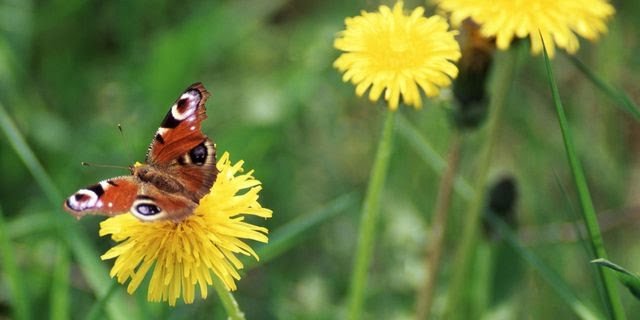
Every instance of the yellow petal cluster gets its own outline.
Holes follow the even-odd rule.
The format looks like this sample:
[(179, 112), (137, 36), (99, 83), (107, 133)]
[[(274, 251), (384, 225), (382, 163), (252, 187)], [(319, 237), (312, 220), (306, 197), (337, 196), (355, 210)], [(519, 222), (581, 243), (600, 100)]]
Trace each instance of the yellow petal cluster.
[(260, 182), (252, 176), (253, 171), (242, 174), (243, 160), (232, 165), (229, 159), (229, 154), (225, 152), (217, 163), (219, 173), (210, 193), (203, 197), (192, 215), (180, 222), (168, 221), (143, 222), (129, 214), (112, 217), (100, 223), (100, 236), (110, 235), (117, 244), (100, 257), (104, 259), (116, 259), (110, 273), (111, 277), (116, 277), (119, 284), (131, 279), (126, 290), (132, 294), (144, 279), (148, 272), (152, 273), (148, 290), (148, 301), (166, 301), (172, 306), (182, 296), (185, 303), (193, 303), (197, 286), (203, 299), (207, 297), (207, 286), (212, 284), (214, 276), (218, 277), (230, 291), (236, 289), (235, 281), (241, 279), (238, 270), (244, 267), (236, 254), (249, 255), (259, 259), (255, 252), (244, 240), (248, 239), (267, 243), (267, 229), (245, 222), (243, 217), (251, 215), (270, 219), (272, 211), (262, 207), (258, 202), (258, 194), (261, 189)]
[(368, 89), (370, 101), (377, 101), (382, 93), (391, 110), (397, 110), (400, 100), (419, 109), (422, 105), (420, 89), (429, 97), (438, 95), (440, 88), (449, 86), (453, 78), (457, 76), (458, 70), (454, 62), (460, 58), (460, 48), (455, 39), (455, 32), (449, 30), (449, 25), (442, 17), (436, 16), (425, 18), (423, 7), (417, 7), (408, 16), (403, 12), (403, 2), (397, 2), (392, 9), (386, 6), (380, 6), (378, 12), (363, 12), (358, 16), (345, 19), (346, 29), (340, 32), (334, 43), (335, 47), (343, 52), (334, 63), (334, 67), (343, 72), (343, 80), (352, 82), (356, 87), (356, 94), (361, 97)]
[(578, 36), (591, 40), (597, 39), (599, 35), (607, 31), (606, 22), (615, 12), (614, 7), (605, 0), (434, 0), (440, 9), (450, 13), (452, 23), (457, 26), (464, 20), (470, 18), (481, 26), (481, 33), (486, 37), (495, 37), (498, 48), (503, 50), (508, 48), (514, 38), (523, 38), (530, 37), (532, 54), (539, 54), (542, 50), (542, 42), (539, 35), (543, 36), (549, 55), (553, 56), (556, 46), (564, 49), (570, 53), (575, 53), (579, 47)]

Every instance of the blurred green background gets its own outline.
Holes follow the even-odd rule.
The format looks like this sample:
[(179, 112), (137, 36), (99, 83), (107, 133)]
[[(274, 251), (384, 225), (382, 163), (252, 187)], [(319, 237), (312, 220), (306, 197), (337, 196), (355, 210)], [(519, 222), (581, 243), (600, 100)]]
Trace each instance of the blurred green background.
[[(0, 103), (46, 170), (61, 197), (54, 207), (16, 152), (4, 130), (0, 138), (0, 202), (4, 223), (0, 231), (8, 241), (23, 282), (22, 297), (34, 315), (84, 319), (96, 301), (96, 294), (74, 255), (65, 269), (65, 249), (56, 227), (61, 219), (77, 225), (82, 235), (77, 241), (89, 241), (106, 279), (112, 262), (98, 259), (113, 243), (97, 234), (100, 217), (88, 217), (77, 222), (62, 210), (63, 199), (81, 187), (126, 171), (80, 166), (81, 161), (124, 165), (143, 160), (147, 145), (169, 106), (188, 85), (201, 80), (212, 94), (203, 131), (215, 140), (220, 154), (229, 150), (233, 161), (243, 159), (264, 185), (260, 202), (275, 213), (266, 223), (274, 236), (286, 225), (318, 213), (327, 215), (298, 237), (285, 237), (284, 250), (245, 273), (235, 296), (248, 319), (334, 319), (343, 317), (359, 223), (360, 206), (381, 129), (383, 106), (355, 96), (354, 90), (331, 65), (339, 53), (331, 46), (336, 33), (344, 27), (344, 18), (377, 8), (378, 1), (82, 1), (72, 0), (38, 1), (0, 0)], [(506, 118), (492, 166), (490, 182), (508, 175), (515, 178), (519, 195), (516, 208), (519, 237), (585, 301), (602, 310), (589, 258), (570, 224), (578, 219), (578, 208), (541, 57), (533, 57), (524, 55), (508, 102)], [(411, 129), (442, 155), (446, 154), (451, 134), (449, 113), (440, 101), (430, 101), (421, 111), (401, 107), (388, 179), (385, 188), (375, 254), (369, 278), (366, 314), (375, 319), (412, 319), (416, 292), (424, 277), (424, 253), (439, 176), (406, 131)], [(640, 271), (640, 202), (640, 125), (591, 84), (562, 53), (552, 61), (596, 207), (601, 214), (609, 258), (633, 271)], [(569, 318), (576, 317), (538, 273), (496, 241), (490, 241), (482, 258), (489, 267), (473, 275), (494, 286), (485, 313), (488, 318)], [(618, 13), (608, 24), (610, 30), (596, 45), (583, 40), (578, 56), (595, 72), (640, 102), (640, 1), (613, 1)], [(172, 308), (159, 303), (145, 303), (146, 287), (144, 283), (132, 298), (118, 285), (113, 296), (124, 313), (136, 318), (227, 318), (212, 289), (208, 299)], [(457, 193), (453, 198), (452, 219), (434, 309), (441, 311), (457, 232), (465, 221), (466, 200)], [(15, 308), (5, 254), (0, 275), (0, 318), (11, 318)], [(462, 175), (470, 178), (482, 133), (471, 133), (462, 148)], [(638, 302), (620, 286), (627, 315), (639, 314)], [(406, 9), (425, 3), (413, 1), (405, 4)], [(124, 139), (116, 127), (122, 124)]]

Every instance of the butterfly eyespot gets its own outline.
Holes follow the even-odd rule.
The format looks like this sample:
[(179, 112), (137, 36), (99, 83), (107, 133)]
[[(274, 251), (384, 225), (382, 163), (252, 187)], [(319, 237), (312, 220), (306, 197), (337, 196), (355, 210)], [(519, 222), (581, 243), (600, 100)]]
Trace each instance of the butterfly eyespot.
[(144, 198), (135, 200), (131, 208), (131, 212), (138, 218), (145, 221), (151, 221), (156, 220), (160, 218), (164, 215), (164, 211), (156, 205), (154, 201), (147, 197), (139, 196)]
[(145, 216), (148, 216), (157, 214), (161, 212), (160, 208), (154, 205), (150, 204), (140, 204), (135, 206), (135, 210), (136, 212)]
[(177, 107), (178, 112), (182, 113), (184, 112), (186, 107), (187, 107), (188, 99), (185, 98), (178, 100), (177, 104), (176, 109)]
[(86, 201), (91, 198), (91, 197), (85, 194), (77, 193), (73, 196), (76, 202), (81, 202)]
[(189, 151), (189, 158), (190, 156), (191, 163), (198, 165), (203, 165), (206, 161), (208, 155), (208, 151), (207, 148), (203, 142)]

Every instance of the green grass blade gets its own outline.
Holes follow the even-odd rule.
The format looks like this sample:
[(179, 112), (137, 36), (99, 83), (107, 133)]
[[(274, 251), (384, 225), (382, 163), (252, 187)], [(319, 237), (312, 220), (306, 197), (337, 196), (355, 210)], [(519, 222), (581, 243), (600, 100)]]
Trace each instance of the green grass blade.
[[(584, 173), (572, 140), (571, 133), (555, 80), (546, 48), (543, 41), (543, 50), (545, 66), (547, 71), (549, 84), (552, 93), (553, 101), (555, 106), (568, 160), (576, 186), (582, 213), (587, 229), (590, 243), (597, 258), (606, 258), (607, 256), (597, 219)], [(617, 291), (611, 275), (600, 268), (598, 270), (599, 277), (603, 285), (604, 293), (608, 314), (614, 319), (625, 319), (626, 317)]]
[(32, 299), (28, 299), (25, 291), (27, 287), (25, 281), (26, 277), (22, 276), (16, 260), (14, 248), (8, 236), (8, 231), (7, 226), (5, 223), (2, 208), (0, 208), (0, 247), (2, 259), (0, 259), (2, 268), (4, 272), (4, 278), (10, 295), (11, 303), (15, 311), (12, 315), (16, 320), (24, 320), (31, 319), (31, 307), (29, 303)]
[(52, 288), (50, 292), (50, 302), (51, 314), (50, 319), (55, 320), (63, 320), (70, 319), (69, 305), (70, 289), (69, 291), (70, 275), (70, 257), (66, 246), (60, 244), (58, 247), (57, 257), (52, 276)]
[(270, 237), (269, 243), (259, 246), (256, 251), (261, 261), (249, 260), (246, 265), (246, 270), (265, 263), (277, 257), (299, 243), (313, 228), (318, 226), (350, 208), (356, 204), (357, 197), (355, 193), (342, 195), (328, 203), (327, 205), (309, 214), (300, 216), (274, 231)]
[(640, 110), (636, 104), (630, 99), (626, 93), (610, 85), (602, 79), (580, 60), (576, 57), (572, 55), (568, 55), (569, 59), (591, 82), (598, 88), (615, 102), (617, 106), (631, 114), (636, 120), (640, 120)]
[(635, 298), (640, 300), (640, 276), (627, 270), (624, 268), (612, 262), (605, 259), (596, 259), (591, 262), (601, 267), (605, 267), (610, 269), (616, 272), (615, 274), (618, 279), (621, 283), (625, 285)]
[[(408, 142), (428, 166), (432, 168), (441, 177), (447, 166), (446, 162), (442, 156), (438, 154), (425, 137), (402, 115), (398, 115), (397, 128), (398, 134)], [(474, 194), (474, 191), (470, 184), (464, 179), (459, 176), (455, 178), (454, 185), (454, 189), (463, 199), (468, 201), (472, 199)]]
[[(100, 255), (92, 246), (92, 242), (85, 234), (79, 230), (78, 224), (74, 223), (71, 218), (60, 214), (58, 210), (52, 210), (52, 222), (56, 227), (58, 236), (64, 241), (79, 263), (87, 281), (97, 297), (105, 295), (111, 282), (106, 268), (99, 260)], [(37, 183), (51, 203), (53, 208), (60, 208), (62, 200), (61, 194), (42, 166), (1, 103), (0, 106), (0, 128), (7, 137), (8, 141), (35, 179)], [(129, 307), (126, 313), (122, 306), (124, 302), (121, 297), (118, 302), (114, 297), (108, 305), (109, 315), (115, 319), (130, 319), (135, 318), (135, 309)]]
[(489, 223), (515, 251), (523, 259), (536, 270), (540, 273), (540, 274), (555, 291), (565, 303), (567, 303), (580, 319), (591, 320), (602, 319), (603, 317), (582, 302), (561, 277), (541, 260), (530, 250), (522, 245), (513, 230), (503, 221), (492, 212), (488, 212), (486, 218)]

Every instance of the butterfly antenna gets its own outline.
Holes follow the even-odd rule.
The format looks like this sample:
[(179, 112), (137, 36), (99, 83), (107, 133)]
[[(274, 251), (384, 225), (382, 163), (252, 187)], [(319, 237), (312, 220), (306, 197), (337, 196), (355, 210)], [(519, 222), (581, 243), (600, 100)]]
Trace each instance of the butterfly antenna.
[(117, 125), (117, 126), (122, 138), (123, 139), (126, 146), (127, 152), (129, 159), (133, 159), (133, 155), (130, 141), (126, 139), (125, 138), (122, 126), (119, 122)]
[(86, 162), (82, 161), (81, 164), (83, 166), (93, 167), (110, 168), (122, 169), (129, 170), (129, 167), (116, 165), (100, 164)]

